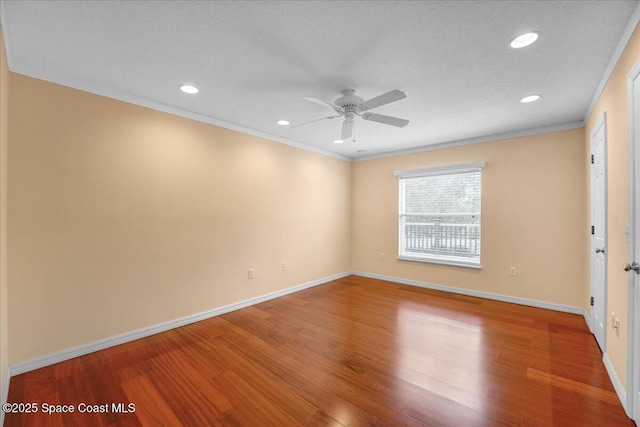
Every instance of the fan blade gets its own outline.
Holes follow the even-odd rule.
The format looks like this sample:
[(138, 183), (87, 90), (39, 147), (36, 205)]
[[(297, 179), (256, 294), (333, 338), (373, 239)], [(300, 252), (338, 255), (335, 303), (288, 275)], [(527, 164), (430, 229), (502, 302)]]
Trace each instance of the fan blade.
[(371, 113), (366, 113), (362, 115), (363, 119), (367, 120), (381, 123), (398, 127), (404, 127), (410, 122), (407, 120), (398, 118), (379, 114)]
[(317, 98), (305, 96), (303, 99), (317, 104), (331, 108), (337, 112), (339, 113), (343, 113), (344, 111), (343, 107), (341, 107), (335, 104), (326, 102)]
[(363, 102), (361, 106), (361, 111), (366, 111), (386, 104), (400, 100), (406, 98), (406, 94), (401, 91), (396, 89), (383, 94)]
[(323, 120), (329, 119), (333, 119), (338, 117), (342, 117), (339, 115), (335, 115), (337, 116), (330, 116), (317, 119), (299, 124), (294, 126), (292, 126), (288, 129), (291, 129), (299, 127), (312, 123), (317, 122)]
[(346, 120), (343, 122), (342, 129), (341, 140), (345, 141), (351, 137), (353, 133), (353, 124), (354, 124), (353, 120)]

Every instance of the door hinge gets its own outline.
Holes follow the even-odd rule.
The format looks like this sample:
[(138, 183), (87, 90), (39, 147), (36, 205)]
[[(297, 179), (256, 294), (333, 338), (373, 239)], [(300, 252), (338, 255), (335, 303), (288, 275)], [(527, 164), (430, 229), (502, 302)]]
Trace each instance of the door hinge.
[(592, 295), (590, 298), (590, 305), (593, 306), (594, 306), (594, 298)]
[(595, 228), (592, 224), (591, 229), (591, 234), (594, 235), (595, 233)]
[(591, 154), (591, 164), (594, 164), (594, 156), (595, 155)]

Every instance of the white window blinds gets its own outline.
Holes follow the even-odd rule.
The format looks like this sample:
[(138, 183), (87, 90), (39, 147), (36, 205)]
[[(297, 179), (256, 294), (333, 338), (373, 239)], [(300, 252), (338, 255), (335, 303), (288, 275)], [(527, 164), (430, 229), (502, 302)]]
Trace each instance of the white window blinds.
[(463, 165), (394, 172), (399, 178), (399, 259), (405, 259), (474, 267), (480, 267), (481, 191), (481, 169), (485, 163), (476, 163)]

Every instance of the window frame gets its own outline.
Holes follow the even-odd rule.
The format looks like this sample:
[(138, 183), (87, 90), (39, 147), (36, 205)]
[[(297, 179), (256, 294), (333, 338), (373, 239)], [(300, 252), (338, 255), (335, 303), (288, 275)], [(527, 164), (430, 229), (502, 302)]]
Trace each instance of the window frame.
[[(402, 237), (404, 232), (403, 221), (403, 215), (408, 215), (403, 210), (403, 200), (405, 195), (402, 189), (402, 179), (424, 177), (442, 175), (448, 175), (464, 173), (480, 172), (480, 203), (482, 200), (482, 170), (486, 165), (485, 161), (469, 163), (430, 167), (414, 169), (393, 171), (394, 176), (398, 177), (398, 252), (397, 259), (399, 260), (451, 266), (469, 268), (478, 270), (482, 269), (481, 260), (482, 253), (480, 249), (477, 262), (473, 261), (469, 261), (455, 257), (448, 258), (440, 256), (412, 256), (404, 254), (402, 245), (403, 241)], [(479, 211), (480, 221), (480, 248), (482, 245), (482, 215)]]

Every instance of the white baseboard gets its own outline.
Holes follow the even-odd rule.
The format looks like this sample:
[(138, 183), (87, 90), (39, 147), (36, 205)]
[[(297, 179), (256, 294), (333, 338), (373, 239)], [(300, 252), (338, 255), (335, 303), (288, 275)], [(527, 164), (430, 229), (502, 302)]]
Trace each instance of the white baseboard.
[[(8, 367), (7, 370), (4, 383), (2, 386), (1, 404), (4, 405), (8, 400), (8, 396), (9, 388), (11, 373), (11, 367)], [(0, 426), (4, 425), (5, 412), (4, 411), (0, 411)]]
[(585, 309), (578, 307), (541, 301), (492, 293), (434, 284), (425, 282), (362, 272), (355, 271), (352, 274), (364, 277), (382, 280), (402, 284), (453, 293), (483, 298), (499, 301), (553, 310), (563, 312), (582, 315), (586, 318), (586, 314)]
[[(356, 271), (353, 271), (354, 275), (408, 285), (471, 296), (535, 307), (576, 314), (581, 314), (591, 331), (591, 326), (590, 317), (586, 310), (582, 308), (560, 304), (490, 293), (440, 285), (418, 281)], [(619, 378), (607, 353), (603, 354), (603, 362), (607, 372), (611, 380), (617, 395), (627, 415), (632, 418), (627, 407), (626, 391)]]
[(603, 362), (618, 397), (626, 414), (631, 418), (631, 414), (627, 407), (627, 394), (625, 389), (621, 382), (609, 357), (606, 351), (603, 355)]
[(591, 319), (590, 313), (585, 309), (583, 309), (583, 316), (588, 327), (590, 332), (593, 334), (592, 324)]
[(14, 364), (9, 366), (9, 375), (13, 376), (54, 364), (138, 339), (176, 328), (240, 309), (303, 290), (351, 275), (351, 271), (341, 273), (315, 280), (278, 291), (199, 313), (122, 334), (52, 353)]

